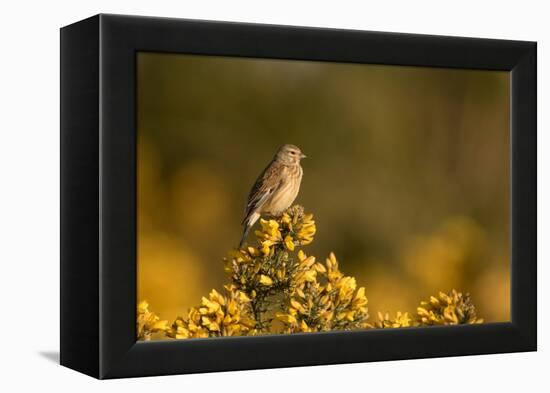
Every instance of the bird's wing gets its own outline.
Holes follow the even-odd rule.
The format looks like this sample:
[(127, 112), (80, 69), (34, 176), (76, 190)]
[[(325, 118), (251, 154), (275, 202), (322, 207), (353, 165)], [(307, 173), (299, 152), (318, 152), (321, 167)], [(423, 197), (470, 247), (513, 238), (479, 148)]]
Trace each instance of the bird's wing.
[(244, 223), (249, 215), (263, 206), (276, 189), (281, 185), (283, 177), (280, 172), (280, 168), (272, 162), (271, 162), (258, 178), (250, 191), (245, 211), (245, 218), (242, 223)]

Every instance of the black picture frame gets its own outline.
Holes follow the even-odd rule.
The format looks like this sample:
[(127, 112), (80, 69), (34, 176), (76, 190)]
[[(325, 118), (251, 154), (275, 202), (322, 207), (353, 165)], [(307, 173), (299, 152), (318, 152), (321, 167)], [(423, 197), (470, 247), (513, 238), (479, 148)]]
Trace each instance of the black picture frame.
[[(529, 42), (249, 24), (101, 14), (62, 28), (61, 39), (61, 364), (97, 378), (110, 378), (312, 365), (527, 351), (535, 351), (537, 343), (536, 312), (536, 43)], [(143, 342), (136, 341), (136, 56), (139, 51), (419, 66), (497, 70), (510, 71), (511, 86), (511, 322), (471, 325), (266, 336)]]

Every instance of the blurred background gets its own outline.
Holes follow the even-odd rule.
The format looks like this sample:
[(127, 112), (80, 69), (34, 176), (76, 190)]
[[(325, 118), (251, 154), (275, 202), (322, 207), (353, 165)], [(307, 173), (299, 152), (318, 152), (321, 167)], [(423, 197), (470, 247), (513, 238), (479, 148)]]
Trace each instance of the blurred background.
[(239, 242), (245, 202), (251, 186), (282, 143), (296, 143), (309, 158), (302, 161), (304, 176), (297, 202), (314, 214), (318, 229), (314, 242), (303, 250), (321, 260), (334, 250), (344, 274), (355, 276), (360, 286), (365, 286), (372, 320), (377, 312), (415, 311), (419, 301), (441, 291), (457, 290), (470, 293), (479, 315), (489, 322), (510, 320), (509, 215), (509, 76), (506, 72), (235, 58), (172, 54), (138, 53), (138, 300), (149, 300), (151, 310), (168, 320), (184, 314), (213, 288), (220, 289), (227, 282), (221, 259)]

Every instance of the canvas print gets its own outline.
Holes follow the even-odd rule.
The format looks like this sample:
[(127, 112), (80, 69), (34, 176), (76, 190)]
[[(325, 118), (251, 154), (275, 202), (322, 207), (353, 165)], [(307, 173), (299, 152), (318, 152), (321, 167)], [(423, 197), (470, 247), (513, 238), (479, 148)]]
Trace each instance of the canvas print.
[(138, 52), (137, 58), (137, 301), (137, 340), (180, 340), (234, 336), (421, 327), (510, 321), (510, 76), (508, 72), (493, 71)]

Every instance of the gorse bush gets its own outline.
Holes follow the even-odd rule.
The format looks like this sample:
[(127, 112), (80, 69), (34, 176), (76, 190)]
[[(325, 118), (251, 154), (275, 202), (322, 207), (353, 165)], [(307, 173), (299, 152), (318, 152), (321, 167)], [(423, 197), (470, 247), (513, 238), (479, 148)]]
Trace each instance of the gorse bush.
[(148, 310), (149, 305), (147, 301), (143, 301), (138, 304), (137, 311), (137, 333), (138, 339), (143, 340), (150, 340), (153, 333), (162, 332), (168, 332), (170, 328), (168, 321), (164, 320), (161, 321), (159, 317), (154, 313)]
[(379, 328), (393, 328), (419, 326), (444, 325), (473, 324), (483, 323), (483, 319), (477, 317), (475, 307), (471, 301), (468, 294), (463, 294), (453, 289), (450, 293), (441, 292), (436, 296), (431, 296), (429, 300), (421, 302), (415, 314), (411, 316), (408, 312), (397, 312), (395, 317), (391, 318), (388, 313), (383, 314), (379, 311), (378, 315), (378, 321), (374, 322), (374, 327)]
[(305, 214), (302, 206), (294, 206), (277, 219), (260, 220), (260, 229), (254, 231), (259, 245), (232, 250), (224, 260), (224, 269), (230, 279), (221, 293), (213, 289), (208, 296), (203, 297), (200, 305), (193, 307), (183, 316), (178, 316), (171, 325), (148, 310), (148, 303), (144, 301), (138, 305), (137, 324), (137, 340), (150, 340), (154, 333), (161, 333), (168, 337), (178, 339), (249, 335), (377, 328), (395, 328), (417, 326), (467, 324), (484, 322), (477, 315), (469, 296), (453, 290), (449, 293), (442, 292), (426, 301), (422, 301), (414, 314), (398, 312), (393, 318), (388, 314), (378, 313), (378, 320), (373, 323), (369, 322), (368, 302), (364, 287), (357, 287), (356, 279), (341, 272), (335, 255), (331, 252), (323, 264), (313, 256), (308, 256), (301, 248), (311, 243), (316, 232), (316, 225), (312, 214)]

